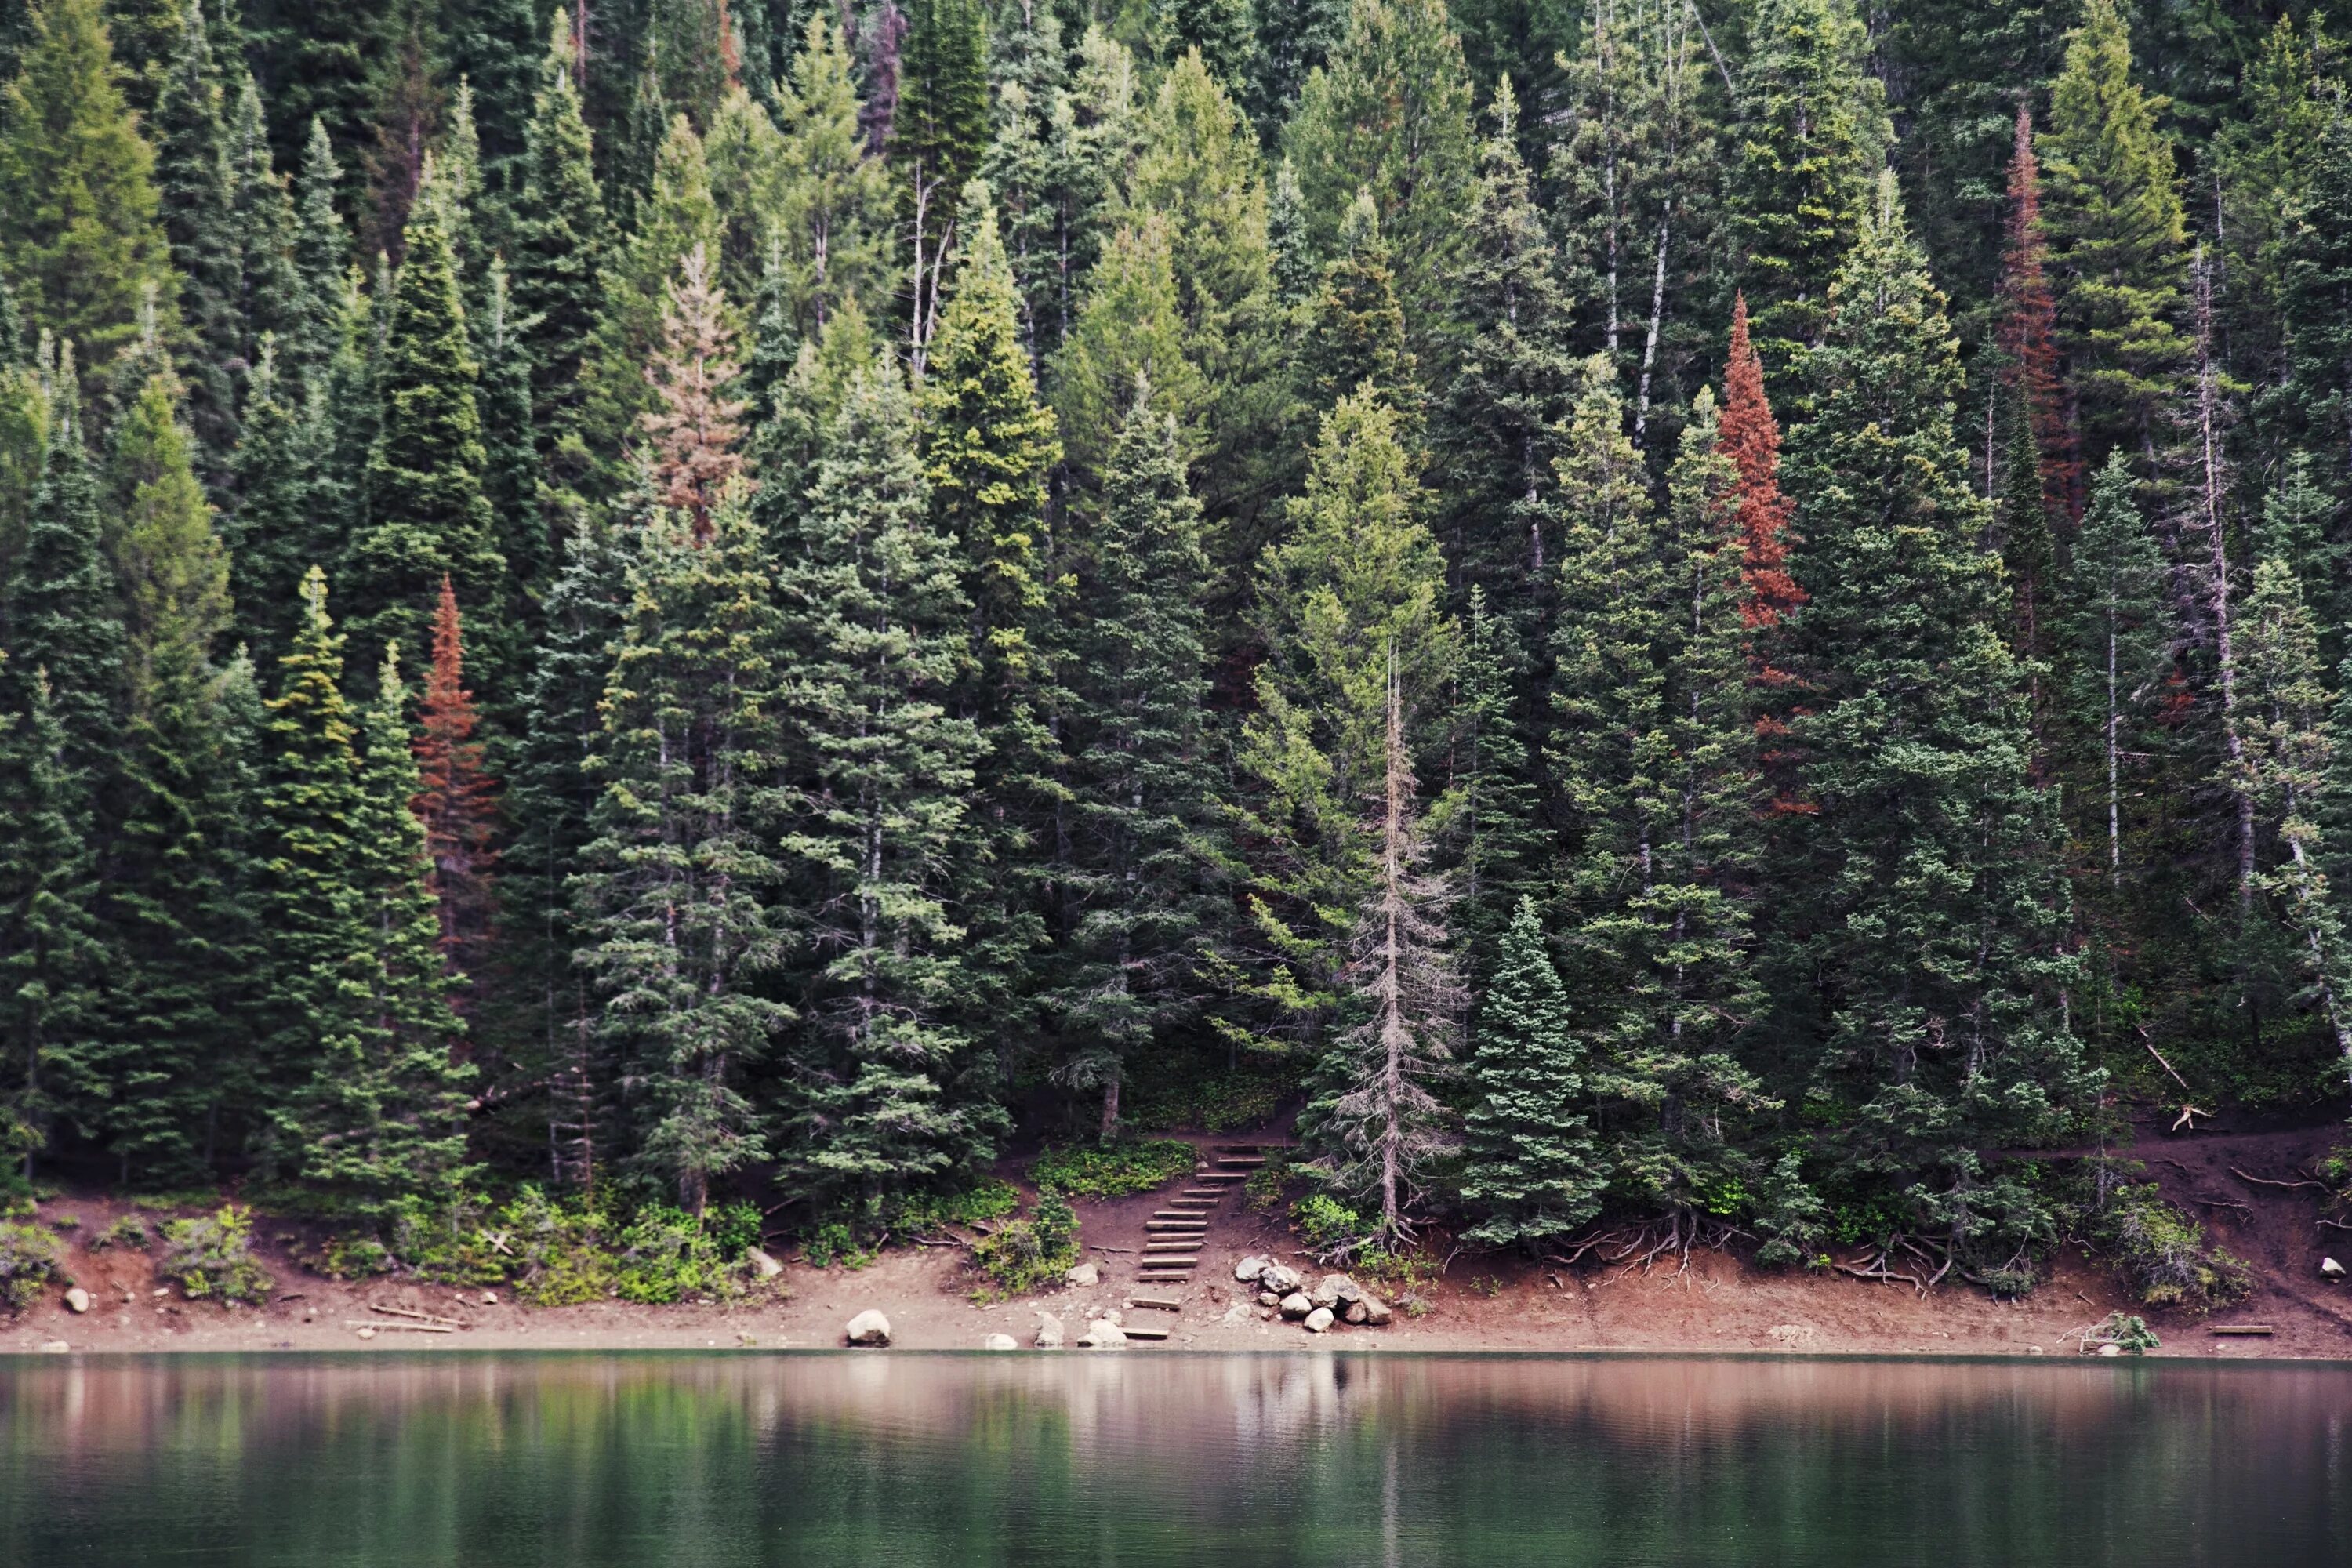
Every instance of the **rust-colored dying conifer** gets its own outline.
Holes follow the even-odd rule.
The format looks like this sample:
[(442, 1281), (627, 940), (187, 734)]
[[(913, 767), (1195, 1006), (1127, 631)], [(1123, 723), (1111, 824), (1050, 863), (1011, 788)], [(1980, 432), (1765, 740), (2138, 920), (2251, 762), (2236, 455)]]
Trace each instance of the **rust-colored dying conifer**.
[(471, 693), (462, 686), (462, 622), (451, 580), (445, 574), (434, 625), (431, 666), (420, 713), (420, 730), (413, 743), (422, 787), (411, 805), (425, 829), (432, 889), (437, 902), (442, 952), (452, 969), (473, 974), (489, 937), (495, 906), (490, 876), (497, 854), (491, 845), (496, 786), (483, 770), (483, 745), (475, 736), (478, 718)]
[(2044, 510), (2053, 528), (2079, 521), (2083, 505), (2080, 466), (2059, 374), (2053, 296), (2046, 275), (2047, 246), (2040, 207), (2040, 178), (2029, 111), (2021, 105), (2016, 120), (2014, 149), (2009, 173), (2010, 216), (2000, 292), (1998, 340), (2006, 363), (2001, 379), (2010, 396), (2022, 399), (2038, 458)]
[(734, 334), (725, 321), (723, 292), (712, 279), (704, 247), (698, 244), (681, 261), (679, 277), (667, 285), (662, 345), (645, 373), (662, 406), (641, 416), (644, 427), (654, 439), (650, 458), (660, 503), (691, 517), (698, 542), (710, 536), (710, 513), (726, 487), (741, 474), (745, 462), (738, 450), (746, 403), (723, 397), (722, 391), (740, 373), (731, 356)]
[(1775, 777), (1775, 810), (1801, 811), (1790, 777), (1793, 760), (1782, 748), (1789, 695), (1801, 682), (1772, 660), (1774, 630), (1809, 597), (1787, 569), (1792, 506), (1777, 483), (1780, 432), (1765, 392), (1762, 361), (1751, 343), (1745, 294), (1736, 297), (1722, 413), (1718, 424), (1717, 446), (1738, 473), (1733, 520), (1740, 552), (1739, 598), (1751, 679), (1760, 694), (1756, 724), (1763, 765)]

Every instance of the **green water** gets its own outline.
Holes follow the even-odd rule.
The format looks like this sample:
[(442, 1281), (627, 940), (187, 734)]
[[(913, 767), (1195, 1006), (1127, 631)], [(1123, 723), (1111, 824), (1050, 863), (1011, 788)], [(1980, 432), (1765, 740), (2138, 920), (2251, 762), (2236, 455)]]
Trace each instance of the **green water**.
[(696, 1565), (1087, 1565), (1215, 1563), (1255, 1568), (1544, 1564), (2300, 1564), (2352, 1562), (2352, 1477), (2345, 1450), (2352, 1369), (2315, 1365), (1189, 1355), (1150, 1351), (1102, 1355), (395, 1355), (0, 1360), (0, 1563), (53, 1568), (148, 1564)]

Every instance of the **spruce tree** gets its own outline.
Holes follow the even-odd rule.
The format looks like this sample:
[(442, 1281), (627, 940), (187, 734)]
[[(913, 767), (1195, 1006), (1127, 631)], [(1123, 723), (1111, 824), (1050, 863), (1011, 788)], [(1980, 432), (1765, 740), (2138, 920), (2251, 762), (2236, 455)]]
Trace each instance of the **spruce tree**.
[(1202, 446), (1209, 390), (1186, 353), (1185, 334), (1168, 222), (1157, 213), (1115, 231), (1089, 281), (1087, 295), (1053, 369), (1059, 427), (1068, 433), (1072, 466), (1087, 475), (1098, 472), (1142, 383), (1149, 383), (1160, 408), (1176, 417), (1190, 452)]
[(2064, 68), (2052, 89), (2050, 129), (2042, 140), (2059, 337), (2077, 405), (2084, 460), (2095, 466), (2119, 446), (2147, 467), (2165, 435), (2166, 405), (2190, 352), (2183, 332), (2186, 229), (2170, 151), (2156, 124), (2156, 108), (2132, 79), (2131, 46), (2125, 21), (2112, 0), (2088, 0), (2082, 24), (2069, 36)]
[(478, 369), (472, 353), (443, 216), (435, 203), (419, 202), (411, 217), (406, 255), (391, 300), (377, 390), (380, 422), (366, 468), (367, 521), (351, 539), (344, 572), (352, 602), (350, 619), (359, 646), (379, 650), (394, 640), (416, 647), (427, 645), (434, 597), (442, 576), (451, 576), (465, 595), (478, 603), (495, 603), (505, 589), (505, 566), (497, 549), (495, 523), (482, 486), (486, 457), (475, 390)]
[(307, 305), (304, 282), (297, 267), (298, 218), (286, 181), (278, 174), (258, 92), (250, 76), (240, 75), (228, 145), (233, 232), (236, 242), (239, 285), (236, 310), (243, 334), (237, 352), (248, 376), (265, 335), (287, 341), (299, 331)]
[(2310, 154), (2309, 195), (2291, 210), (2280, 268), (2285, 375), (2276, 403), (2284, 434), (2306, 440), (2320, 458), (2330, 489), (2339, 498), (2352, 494), (2352, 117), (2337, 109)]
[(1566, 991), (1546, 949), (1546, 937), (1534, 899), (1520, 898), (1477, 1007), (1466, 1076), (1473, 1099), (1465, 1119), (1461, 1196), (1481, 1218), (1467, 1236), (1486, 1245), (1535, 1248), (1580, 1229), (1598, 1215), (1607, 1177), (1588, 1116), (1581, 1052)]
[(174, 386), (167, 373), (151, 376), (116, 426), (105, 479), (114, 523), (108, 542), (125, 617), (129, 656), (126, 671), (132, 707), (144, 707), (160, 668), (201, 668), (230, 617), (230, 564), (215, 531), (213, 515), (194, 474), (194, 446), (179, 423)]
[(30, 323), (76, 345), (93, 370), (138, 336), (141, 307), (152, 289), (167, 299), (176, 289), (152, 181), (153, 161), (113, 78), (100, 0), (48, 0), (33, 10), (33, 33), (18, 75), (0, 90), (0, 187), (11, 194), (0, 209), (0, 259)]
[(698, 538), (709, 534), (712, 512), (743, 472), (740, 417), (747, 405), (724, 395), (738, 375), (724, 294), (712, 281), (707, 254), (698, 244), (682, 258), (677, 279), (668, 285), (663, 311), (661, 345), (644, 373), (658, 401), (639, 421), (651, 444), (645, 459), (658, 503), (688, 519)]
[(1804, 752), (1808, 813), (1786, 817), (1791, 857), (1775, 875), (1799, 894), (1780, 918), (1778, 963), (1803, 965), (1818, 1006), (1801, 1016), (1804, 1093), (1825, 1130), (1814, 1144), (1826, 1187), (1884, 1197), (1902, 1217), (1896, 1228), (1927, 1239), (1958, 1268), (2005, 1268), (2047, 1225), (2038, 1199), (2011, 1173), (1988, 1172), (1977, 1151), (2060, 1138), (2088, 1108), (2095, 1083), (2064, 1016), (2066, 889), (2057, 872), (2050, 797), (2029, 781), (2023, 677), (1999, 632), (2004, 618), (2000, 573), (1978, 544), (1985, 521), (1953, 429), (1956, 345), (1892, 191), (1885, 180), (1833, 290), (1834, 329), (1804, 368), (1820, 395), (1819, 415), (1791, 437), (1788, 472), (1802, 543), (1792, 563), (1811, 597), (1796, 622), (1797, 647), (1816, 688), (1792, 729)]
[(299, 585), (310, 566), (333, 558), (335, 542), (319, 470), (326, 460), (323, 389), (309, 409), (280, 372), (277, 342), (266, 340), (250, 383), (237, 460), (238, 508), (225, 525), (237, 632), (257, 658), (273, 658), (288, 647), (299, 607)]
[(706, 540), (688, 517), (660, 510), (648, 520), (629, 573), (629, 605), (604, 688), (602, 727), (588, 764), (601, 789), (575, 889), (585, 942), (580, 956), (608, 999), (600, 1027), (641, 1093), (634, 1154), (639, 1168), (670, 1186), (684, 1207), (701, 1215), (714, 1182), (768, 1154), (757, 1110), (742, 1092), (741, 1075), (764, 1058), (792, 1013), (762, 991), (762, 977), (779, 967), (785, 946), (773, 889), (783, 869), (772, 854), (772, 774), (779, 759), (782, 641), (764, 544), (738, 493), (711, 515)]
[[(558, 453), (579, 428), (580, 375), (601, 310), (599, 279), (606, 237), (605, 210), (594, 173), (593, 142), (570, 68), (572, 42), (568, 25), (557, 15), (529, 128), (511, 252), (513, 309), (530, 362), (533, 425), (544, 459)], [(584, 461), (584, 454), (561, 462), (567, 472)]]
[(229, 367), (244, 354), (247, 335), (241, 311), (242, 268), (221, 76), (208, 38), (202, 0), (187, 0), (183, 30), (157, 108), (155, 178), (161, 219), (177, 280), (179, 317), (190, 338), (177, 359), (209, 489), (223, 493), (236, 441), (236, 395)]
[(1398, 290), (1415, 350), (1436, 370), (1442, 326), (1450, 317), (1447, 285), (1460, 253), (1466, 195), (1475, 182), (1476, 163), (1471, 83), (1442, 0), (1352, 0), (1344, 36), (1334, 45), (1327, 68), (1307, 79), (1283, 145), (1295, 165), (1314, 247), (1327, 258), (1340, 248), (1349, 205), (1366, 191), (1395, 257)]
[(1776, 378), (1790, 368), (1799, 352), (1820, 342), (1829, 323), (1828, 288), (1864, 222), (1876, 175), (1891, 136), (1879, 84), (1864, 68), (1864, 33), (1850, 0), (1763, 0), (1749, 27), (1748, 55), (1738, 79), (1740, 100), (1726, 195), (1725, 234), (1740, 287), (1748, 300), (1757, 346), (1769, 374)]
[(282, 342), (289, 384), (302, 390), (325, 382), (330, 366), (346, 340), (346, 278), (352, 262), (350, 242), (335, 204), (341, 174), (322, 121), (312, 121), (300, 168), (292, 258), (298, 287), (292, 326)]
[(23, 550), (0, 596), (0, 622), (10, 660), (0, 670), (0, 692), (8, 711), (29, 712), (36, 683), (48, 681), (50, 718), (62, 735), (64, 766), (97, 777), (115, 757), (125, 704), (127, 649), (118, 592), (104, 548), (104, 508), (81, 434), (70, 358), (59, 368), (58, 402), (41, 483), (31, 502)]
[[(2010, 208), (1998, 300), (1998, 343), (2004, 361), (2001, 389), (2011, 406), (2023, 414), (2033, 485), (2019, 489), (2020, 499), (2033, 507), (2046, 530), (2068, 528), (2082, 512), (2081, 477), (2075, 457), (2074, 434), (2064, 405), (2055, 332), (2055, 304), (2047, 276), (2048, 245), (2041, 212), (2041, 178), (2033, 150), (2031, 114), (2021, 105), (2017, 119), (2008, 186)], [(2037, 585), (2021, 584), (2020, 592), (2030, 597)]]
[(1204, 719), (1207, 559), (1202, 545), (1202, 509), (1188, 489), (1174, 422), (1144, 399), (1129, 416), (1110, 456), (1099, 510), (1078, 524), (1082, 616), (1068, 647), (1066, 750), (1070, 752), (1071, 913), (1065, 939), (1069, 961), (1055, 1005), (1069, 1043), (1055, 1072), (1064, 1084), (1100, 1089), (1099, 1136), (1108, 1142), (1119, 1129), (1121, 1085), (1139, 1058), (1198, 1012), (1204, 986), (1202, 973), (1225, 922), (1212, 865), (1221, 785)]
[(811, 16), (788, 83), (779, 88), (778, 128), (783, 139), (783, 177), (768, 234), (774, 246), (784, 312), (800, 338), (820, 333), (843, 300), (856, 296), (879, 307), (896, 285), (889, 270), (894, 251), (894, 192), (886, 163), (866, 154), (852, 60), (843, 37), (824, 15)]
[(479, 721), (472, 692), (464, 686), (464, 642), (462, 616), (451, 580), (444, 576), (435, 616), (430, 668), (418, 711), (418, 731), (413, 743), (419, 785), (412, 805), (423, 826), (429, 882), (436, 910), (438, 948), (454, 978), (478, 986), (488, 966), (496, 908), (496, 784), (485, 771), (483, 742), (475, 735)]
[(1423, 401), (1418, 360), (1409, 346), (1404, 302), (1399, 290), (1391, 247), (1381, 229), (1376, 207), (1368, 191), (1360, 191), (1342, 225), (1336, 254), (1323, 268), (1319, 287), (1305, 310), (1302, 340), (1297, 346), (1297, 371), (1303, 400), (1317, 410), (1326, 410), (1367, 385), (1416, 426)]
[(2065, 602), (2070, 611), (2064, 643), (2075, 727), (2095, 747), (2087, 795), (2098, 804), (2098, 817), (2090, 836), (2104, 841), (2099, 856), (2112, 891), (2121, 892), (2124, 872), (2126, 771), (2139, 756), (2138, 734), (2162, 672), (2169, 626), (2164, 612), (2165, 565), (2158, 542), (2135, 505), (2135, 480), (2123, 454), (2114, 451), (2094, 482), (2090, 504), (2072, 552)]
[(447, 4), (442, 27), (442, 67), (447, 77), (470, 86), (480, 143), (484, 193), (495, 205), (511, 202), (522, 183), (518, 166), (526, 153), (541, 79), (540, 68), (546, 40), (545, 24), (530, 0), (467, 0), (462, 4)]
[(779, 543), (785, 643), (796, 652), (789, 682), (793, 812), (783, 847), (794, 868), (794, 902), (808, 912), (807, 1031), (796, 1050), (784, 1168), (821, 1213), (949, 1175), (988, 1157), (1003, 1125), (971, 1038), (954, 1026), (967, 982), (961, 921), (946, 899), (961, 877), (975, 763), (986, 746), (973, 723), (946, 707), (965, 653), (969, 611), (953, 542), (934, 528), (907, 394), (887, 356), (853, 373), (825, 431), (822, 458), (794, 536)]

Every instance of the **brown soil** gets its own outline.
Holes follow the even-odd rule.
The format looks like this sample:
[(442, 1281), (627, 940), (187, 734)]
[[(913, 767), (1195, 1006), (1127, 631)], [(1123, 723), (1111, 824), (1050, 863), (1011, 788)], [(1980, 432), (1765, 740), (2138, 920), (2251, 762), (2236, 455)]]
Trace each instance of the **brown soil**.
[[(2057, 1260), (2053, 1277), (2022, 1303), (1998, 1303), (1973, 1288), (1941, 1288), (1924, 1297), (1907, 1286), (1802, 1272), (1759, 1272), (1728, 1251), (1664, 1255), (1644, 1267), (1587, 1256), (1579, 1268), (1462, 1255), (1441, 1279), (1407, 1288), (1426, 1310), (1381, 1329), (1337, 1330), (1318, 1343), (1345, 1350), (1550, 1352), (1610, 1351), (1980, 1355), (2078, 1354), (2074, 1334), (2116, 1310), (2142, 1310), (2166, 1342), (2159, 1354), (2227, 1358), (2352, 1358), (2352, 1283), (2328, 1284), (2318, 1270), (2332, 1240), (2352, 1260), (2352, 1237), (2319, 1227), (2319, 1191), (2247, 1180), (2307, 1183), (2312, 1163), (2343, 1137), (2342, 1124), (2263, 1127), (2244, 1117), (2191, 1136), (2171, 1137), (2151, 1123), (2131, 1151), (2169, 1197), (2204, 1218), (2214, 1241), (2249, 1262), (2258, 1281), (2251, 1298), (2208, 1319), (2137, 1309), (2110, 1272), (2071, 1250)], [(34, 1351), (59, 1340), (77, 1351), (823, 1348), (837, 1346), (848, 1318), (870, 1306), (887, 1312), (900, 1347), (976, 1350), (992, 1331), (1029, 1343), (1043, 1311), (1058, 1315), (1074, 1339), (1091, 1312), (1121, 1307), (1129, 1321), (1167, 1327), (1171, 1349), (1294, 1350), (1308, 1341), (1296, 1325), (1261, 1320), (1232, 1267), (1248, 1253), (1278, 1257), (1312, 1279), (1322, 1272), (1281, 1224), (1229, 1198), (1209, 1228), (1196, 1280), (1175, 1289), (1135, 1282), (1146, 1220), (1182, 1183), (1150, 1194), (1077, 1206), (1100, 1284), (1003, 1302), (976, 1302), (956, 1249), (898, 1247), (861, 1271), (787, 1264), (782, 1296), (731, 1306), (523, 1308), (509, 1293), (381, 1280), (339, 1283), (307, 1273), (292, 1258), (302, 1227), (262, 1219), (257, 1249), (278, 1280), (272, 1300), (257, 1310), (189, 1300), (157, 1281), (146, 1253), (88, 1249), (87, 1241), (131, 1206), (107, 1196), (65, 1197), (42, 1205), (46, 1221), (73, 1214), (65, 1271), (94, 1299), (86, 1315), (68, 1312), (58, 1289), (13, 1320), (0, 1315), (0, 1352)], [(430, 1312), (465, 1324), (448, 1335), (398, 1331), (384, 1305)], [(2269, 1338), (2216, 1337), (2210, 1323), (2271, 1323)], [(1129, 1304), (1138, 1294), (1181, 1298), (1175, 1313)], [(363, 1341), (352, 1326), (366, 1321), (379, 1331)]]

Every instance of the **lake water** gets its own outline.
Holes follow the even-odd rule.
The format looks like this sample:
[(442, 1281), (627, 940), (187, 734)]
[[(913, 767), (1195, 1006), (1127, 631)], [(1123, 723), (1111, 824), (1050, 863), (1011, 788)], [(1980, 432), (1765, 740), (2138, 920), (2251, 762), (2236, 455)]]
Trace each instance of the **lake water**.
[(1185, 1354), (1144, 1351), (1101, 1355), (734, 1354), (0, 1358), (0, 1563), (51, 1568), (136, 1568), (149, 1563), (594, 1568), (1210, 1564), (1268, 1568), (1686, 1564), (2287, 1565), (2352, 1561), (2352, 1368), (2329, 1365)]

